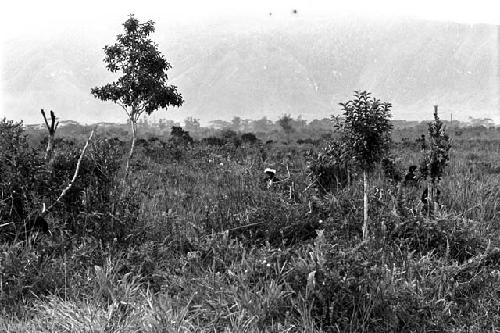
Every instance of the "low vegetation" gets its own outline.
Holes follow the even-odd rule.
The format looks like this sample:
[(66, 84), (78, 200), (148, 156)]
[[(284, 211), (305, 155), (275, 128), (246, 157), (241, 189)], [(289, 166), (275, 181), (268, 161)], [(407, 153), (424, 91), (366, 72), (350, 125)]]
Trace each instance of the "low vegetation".
[(124, 73), (117, 81), (91, 91), (96, 97), (120, 104), (128, 115), (131, 135), (124, 129), (59, 126), (52, 110), (50, 126), (42, 110), (48, 132), (27, 131), (23, 124), (3, 119), (0, 123), (0, 331), (17, 332), (496, 332), (500, 329), (500, 276), (499, 131), (488, 128), (488, 140), (477, 139), (472, 129), (454, 129), (450, 136), (435, 107), (433, 122), (400, 131), (390, 119), (390, 104), (378, 100), (365, 91), (355, 93), (354, 99), (342, 104), (344, 114), (334, 122), (306, 122), (286, 114), (275, 123), (264, 118), (253, 123), (259, 132), (248, 131), (249, 122), (238, 118), (217, 130), (203, 129), (197, 119), (187, 118), (184, 127), (160, 122), (159, 131), (150, 133), (139, 122), (141, 114), (150, 114), (161, 107), (182, 105), (183, 100), (176, 87), (167, 85), (166, 71), (171, 67), (148, 36), (155, 30), (151, 21), (142, 24), (131, 15), (115, 45), (105, 47), (107, 69)]
[[(369, 200), (369, 236), (363, 242), (363, 173), (341, 158), (332, 125), (332, 140), (313, 140), (295, 145), (285, 132), (281, 139), (267, 145), (250, 133), (227, 132), (216, 140), (193, 140), (185, 129), (173, 128), (171, 138), (139, 139), (127, 182), (122, 182), (128, 143), (112, 139), (97, 130), (82, 158), (82, 150), (91, 129), (80, 139), (56, 139), (51, 163), (45, 162), (45, 143), (35, 144), (36, 133), (27, 134), (19, 123), (3, 120), (0, 124), (0, 249), (0, 330), (12, 332), (130, 332), (182, 332), (205, 331), (249, 332), (265, 331), (282, 332), (472, 332), (495, 331), (500, 327), (500, 285), (499, 214), (498, 141), (487, 143), (454, 137), (447, 164), (435, 186), (441, 192), (437, 210), (431, 215), (423, 213), (422, 191), (428, 186), (424, 179), (404, 186), (404, 171), (429, 156), (415, 140), (427, 132), (417, 132), (411, 142), (396, 139), (400, 132), (393, 130), (389, 156), (372, 170), (367, 193)], [(66, 196), (46, 215), (49, 232), (27, 230), (27, 222), (45, 206), (50, 206), (68, 185), (81, 158), (79, 174)], [(263, 170), (272, 166), (281, 180), (268, 189)]]

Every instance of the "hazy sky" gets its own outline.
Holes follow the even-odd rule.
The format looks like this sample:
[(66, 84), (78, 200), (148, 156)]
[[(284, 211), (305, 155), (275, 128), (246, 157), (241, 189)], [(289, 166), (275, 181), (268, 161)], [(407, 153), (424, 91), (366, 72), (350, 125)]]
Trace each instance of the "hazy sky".
[(52, 0), (38, 1), (17, 0), (15, 1), (3, 1), (0, 5), (3, 16), (0, 24), (2, 31), (0, 38), (5, 39), (16, 37), (20, 34), (34, 35), (47, 34), (54, 30), (59, 30), (83, 24), (97, 26), (114, 25), (123, 21), (123, 17), (132, 12), (139, 17), (166, 18), (173, 24), (180, 22), (201, 22), (208, 19), (250, 17), (262, 17), (272, 13), (276, 18), (290, 16), (290, 12), (295, 9), (303, 16), (360, 15), (366, 15), (374, 17), (386, 16), (395, 17), (405, 16), (437, 20), (445, 20), (469, 23), (476, 23), (480, 22), (500, 24), (500, 0), (414, 0), (410, 1), (398, 0), (268, 0), (239, 1), (235, 0), (182, 0), (178, 1), (126, 0), (116, 1), (90, 0), (86, 1)]

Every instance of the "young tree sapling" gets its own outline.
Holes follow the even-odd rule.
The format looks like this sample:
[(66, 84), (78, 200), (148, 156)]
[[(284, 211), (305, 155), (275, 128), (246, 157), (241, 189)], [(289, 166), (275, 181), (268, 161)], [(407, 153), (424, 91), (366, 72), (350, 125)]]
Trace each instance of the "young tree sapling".
[(105, 56), (104, 61), (108, 70), (114, 73), (119, 72), (124, 74), (116, 80), (101, 87), (92, 88), (91, 92), (95, 97), (105, 101), (109, 100), (121, 106), (126, 113), (130, 122), (132, 131), (132, 141), (126, 164), (124, 180), (127, 176), (130, 160), (133, 154), (137, 132), (137, 122), (144, 113), (149, 115), (159, 108), (167, 108), (167, 106), (181, 106), (184, 98), (177, 92), (176, 86), (167, 85), (167, 71), (172, 67), (165, 59), (158, 49), (158, 45), (153, 42), (149, 37), (155, 30), (153, 20), (142, 23), (132, 15), (123, 24), (126, 33), (117, 35), (117, 42), (113, 45), (104, 46)]
[(369, 175), (375, 167), (387, 154), (391, 140), (391, 133), (392, 125), (389, 119), (391, 116), (390, 112), (391, 104), (372, 97), (370, 93), (365, 91), (355, 91), (354, 99), (341, 104), (343, 112), (343, 119), (337, 123), (336, 127), (341, 130), (341, 141), (355, 165), (361, 169), (363, 173), (364, 194), (363, 227), (363, 240), (368, 239), (368, 181)]

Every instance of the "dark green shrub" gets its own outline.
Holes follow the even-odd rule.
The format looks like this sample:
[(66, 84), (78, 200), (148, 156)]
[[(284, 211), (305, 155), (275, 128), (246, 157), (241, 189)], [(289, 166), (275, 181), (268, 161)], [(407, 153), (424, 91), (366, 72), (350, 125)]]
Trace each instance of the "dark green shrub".
[(173, 143), (175, 145), (185, 145), (192, 144), (193, 140), (188, 131), (185, 131), (182, 127), (174, 126), (173, 126), (171, 130), (170, 137), (169, 141)]
[(223, 138), (215, 137), (207, 137), (209, 138), (204, 138), (200, 141), (204, 144), (211, 146), (222, 146), (226, 144), (227, 142), (227, 140)]
[(244, 143), (248, 143), (252, 144), (257, 142), (258, 140), (255, 134), (253, 133), (245, 133), (241, 135), (241, 141)]
[(349, 184), (351, 175), (348, 164), (342, 153), (342, 146), (335, 141), (331, 141), (328, 146), (318, 153), (312, 152), (307, 155), (309, 176), (312, 185), (321, 196), (331, 192), (337, 192)]
[(39, 193), (46, 190), (48, 183), (48, 173), (44, 167), (45, 162), (40, 154), (29, 146), (23, 128), (22, 122), (17, 123), (3, 119), (0, 122), (0, 226), (0, 241), (4, 238), (11, 238), (17, 233), (23, 230), (24, 222), (35, 212), (40, 212), (42, 208)]

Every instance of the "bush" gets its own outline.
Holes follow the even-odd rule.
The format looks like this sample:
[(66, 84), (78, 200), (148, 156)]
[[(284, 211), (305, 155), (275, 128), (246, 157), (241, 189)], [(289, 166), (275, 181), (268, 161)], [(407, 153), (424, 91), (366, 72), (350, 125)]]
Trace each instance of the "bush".
[(24, 230), (24, 223), (36, 212), (42, 210), (41, 196), (48, 193), (49, 183), (49, 174), (45, 166), (43, 156), (29, 146), (22, 126), (22, 122), (16, 123), (4, 119), (0, 121), (0, 225), (2, 225), (0, 235), (0, 240), (10, 239)]
[[(115, 193), (118, 185), (117, 174), (120, 169), (121, 155), (119, 148), (100, 138), (96, 138), (91, 142), (88, 150), (82, 159), (78, 175), (70, 190), (66, 193), (57, 209), (52, 215), (64, 221), (64, 225), (57, 226), (70, 230), (78, 236), (91, 235), (103, 240), (110, 240), (116, 237), (117, 226), (116, 221), (112, 217), (120, 208), (124, 201), (119, 200)], [(67, 150), (65, 154), (57, 153), (51, 166), (51, 173), (49, 183), (58, 184), (52, 194), (50, 201), (54, 201), (73, 176), (81, 151), (81, 147), (75, 147)]]
[(227, 142), (227, 140), (223, 138), (213, 137), (207, 137), (209, 138), (204, 138), (200, 141), (204, 144), (211, 146), (224, 146)]
[[(438, 266), (423, 260), (406, 259), (406, 267), (388, 263), (388, 253), (376, 242), (367, 242), (353, 246), (336, 244), (332, 245), (323, 240), (320, 231), (314, 246), (310, 245), (303, 249), (303, 254), (295, 257), (291, 270), (286, 274), (286, 281), (298, 297), (298, 304), (294, 309), (303, 318), (305, 314), (312, 319), (315, 327), (321, 327), (323, 331), (356, 332), (385, 332), (446, 331), (451, 318), (441, 314), (449, 303), (432, 299), (424, 289), (429, 285), (435, 286), (435, 279), (440, 273)], [(421, 274), (418, 270), (435, 272), (436, 275), (428, 276)], [(421, 285), (422, 289), (414, 288), (414, 284)]]
[(180, 127), (176, 126), (173, 126), (171, 130), (170, 136), (170, 141), (176, 145), (185, 145), (192, 144), (193, 140), (188, 131), (186, 131)]
[(342, 154), (341, 146), (335, 142), (331, 142), (328, 146), (318, 153), (311, 152), (307, 157), (308, 161), (308, 169), (313, 186), (321, 196), (331, 192), (337, 192), (345, 187), (349, 182), (352, 176), (347, 162), (344, 158)]
[(258, 140), (255, 134), (253, 133), (245, 133), (241, 135), (241, 140), (243, 143), (247, 143), (252, 144), (256, 143)]
[(484, 244), (475, 229), (477, 226), (467, 221), (456, 218), (450, 217), (433, 220), (420, 217), (409, 218), (393, 230), (390, 235), (390, 239), (398, 246), (410, 252), (414, 251), (422, 255), (432, 253), (442, 257), (446, 256), (450, 259), (455, 260), (462, 263), (476, 255), (484, 249)]

